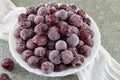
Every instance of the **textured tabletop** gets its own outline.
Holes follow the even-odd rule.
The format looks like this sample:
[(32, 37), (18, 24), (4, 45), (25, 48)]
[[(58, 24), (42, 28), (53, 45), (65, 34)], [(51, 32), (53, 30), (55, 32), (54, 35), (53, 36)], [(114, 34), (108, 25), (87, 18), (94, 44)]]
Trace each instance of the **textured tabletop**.
[[(100, 30), (101, 34), (102, 45), (103, 45), (106, 50), (107, 48), (107, 50), (111, 55), (113, 57), (120, 63), (120, 0), (55, 0), (56, 2), (67, 3), (74, 3), (76, 4), (81, 8), (85, 9), (90, 16), (95, 20)], [(77, 76), (76, 75), (72, 75), (64, 77), (56, 78), (47, 78), (49, 77), (38, 76), (34, 74), (28, 72), (22, 68), (15, 62), (15, 69), (11, 72), (9, 72), (5, 70), (0, 66), (0, 73), (1, 73), (5, 72), (9, 74), (12, 79), (13, 80), (77, 80)], [(12, 0), (15, 5), (17, 6), (21, 6), (28, 7), (26, 6), (36, 5), (40, 3), (46, 3), (52, 0)], [(3, 58), (8, 57), (13, 58), (10, 53), (9, 48), (9, 46), (7, 42), (2, 40), (0, 40), (0, 62)]]

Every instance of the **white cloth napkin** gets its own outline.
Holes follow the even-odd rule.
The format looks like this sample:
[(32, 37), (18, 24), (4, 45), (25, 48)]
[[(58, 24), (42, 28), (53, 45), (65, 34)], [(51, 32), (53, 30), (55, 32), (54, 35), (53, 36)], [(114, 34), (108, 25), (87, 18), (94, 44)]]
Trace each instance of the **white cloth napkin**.
[[(120, 80), (120, 64), (113, 59), (105, 49), (101, 46), (100, 50), (98, 54), (95, 59), (92, 60), (90, 64), (80, 71), (76, 73), (79, 79), (80, 80)], [(2, 39), (8, 41), (9, 31), (10, 33), (11, 27), (13, 27), (17, 21), (18, 15), (26, 10), (25, 9), (24, 7), (17, 7), (9, 0), (0, 0), (0, 12), (1, 10), (0, 15), (0, 39)]]

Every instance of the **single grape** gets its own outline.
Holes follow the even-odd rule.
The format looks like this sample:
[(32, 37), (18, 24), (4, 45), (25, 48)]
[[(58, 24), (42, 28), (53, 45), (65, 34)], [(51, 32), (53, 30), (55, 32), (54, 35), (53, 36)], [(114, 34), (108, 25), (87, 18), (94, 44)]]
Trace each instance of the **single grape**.
[(45, 56), (46, 52), (46, 49), (42, 47), (37, 47), (34, 51), (34, 55), (40, 57), (41, 57)]
[(2, 73), (1, 75), (0, 73), (0, 80), (11, 80), (7, 74), (6, 73)]
[(88, 18), (83, 18), (83, 21), (89, 25), (90, 27), (91, 23), (91, 20)]
[(21, 54), (26, 48), (26, 47), (25, 43), (18, 43), (20, 44), (16, 44), (16, 51)]
[(86, 16), (86, 12), (82, 9), (81, 9), (77, 11), (77, 14), (82, 17), (85, 18)]
[(17, 28), (16, 29), (14, 35), (17, 39), (20, 38), (20, 32), (23, 30), (19, 27)]
[(37, 24), (45, 22), (44, 21), (44, 17), (39, 15), (38, 15), (34, 18), (34, 22), (37, 26)]
[(62, 4), (59, 6), (59, 10), (63, 9), (66, 10), (67, 6), (66, 4)]
[(31, 50), (33, 50), (38, 46), (31, 40), (33, 39), (29, 39), (26, 44), (26, 47)]
[(56, 7), (54, 8), (58, 9), (58, 4), (54, 1), (52, 1), (48, 3), (47, 6), (48, 7)]
[(80, 33), (78, 28), (74, 26), (70, 26), (71, 29), (72, 27), (72, 33), (74, 33), (78, 35), (81, 35), (78, 33)]
[(20, 23), (20, 27), (24, 29), (26, 28), (30, 28), (31, 24), (31, 22), (30, 21), (26, 19), (22, 19), (19, 23)]
[(65, 41), (61, 40), (60, 40), (56, 42), (55, 46), (56, 50), (61, 50), (59, 51), (66, 50), (67, 49), (67, 45)]
[(35, 7), (28, 7), (26, 12), (28, 15), (32, 14), (36, 14), (36, 12), (37, 12)]
[(47, 8), (49, 7), (43, 6), (39, 8), (37, 12), (37, 15), (44, 16), (51, 14), (50, 13), (49, 9)]
[(32, 22), (34, 22), (34, 18), (37, 16), (34, 14), (30, 14), (27, 19)]
[(25, 50), (22, 54), (22, 56), (21, 56), (23, 60), (27, 61), (28, 58), (32, 56), (33, 56), (33, 52), (30, 50)]
[(92, 38), (88, 38), (90, 39), (85, 40), (85, 44), (91, 47), (93, 47), (94, 43), (93, 39)]
[(27, 14), (23, 13), (18, 16), (18, 20), (19, 22), (24, 19), (27, 19)]
[(57, 24), (59, 20), (58, 17), (57, 17), (54, 15), (49, 15), (48, 17), (47, 24), (53, 26)]

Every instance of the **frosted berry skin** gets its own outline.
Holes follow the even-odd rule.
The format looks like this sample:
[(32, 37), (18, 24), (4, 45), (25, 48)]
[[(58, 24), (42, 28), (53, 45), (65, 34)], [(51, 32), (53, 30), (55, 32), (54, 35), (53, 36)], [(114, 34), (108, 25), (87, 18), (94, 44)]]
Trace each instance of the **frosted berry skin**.
[(26, 12), (28, 15), (31, 14), (36, 14), (36, 8), (34, 7), (28, 7)]
[(49, 55), (49, 59), (52, 63), (56, 64), (60, 64), (61, 62), (61, 58), (60, 54), (58, 50), (54, 50), (50, 52)]
[(8, 58), (6, 58), (2, 60), (1, 64), (3, 68), (9, 71), (12, 71), (14, 67), (14, 63), (12, 59)]
[(55, 15), (49, 15), (48, 18), (47, 24), (53, 26), (57, 24), (59, 20)]
[(22, 54), (23, 55), (21, 55), (23, 60), (27, 61), (27, 59), (32, 56), (33, 56), (33, 51), (29, 50), (25, 50)]
[(30, 28), (31, 24), (31, 22), (30, 21), (26, 19), (22, 19), (19, 23), (21, 28), (25, 29), (26, 28)]
[(32, 56), (28, 58), (27, 61), (28, 65), (33, 68), (35, 68), (39, 67), (39, 63), (40, 59), (38, 57)]
[(32, 41), (39, 46), (43, 46), (47, 44), (47, 37), (45, 35), (41, 35), (37, 34), (33, 37)]
[(79, 39), (77, 35), (75, 34), (71, 34), (67, 39), (67, 41), (68, 45), (73, 47), (78, 45), (79, 41)]
[(90, 39), (85, 40), (85, 44), (91, 47), (93, 47), (94, 43), (93, 39), (92, 38), (88, 38)]
[(85, 45), (81, 47), (80, 50), (80, 54), (86, 57), (88, 57), (91, 53), (91, 47), (87, 46), (89, 45)]
[(69, 22), (71, 25), (79, 27), (82, 25), (83, 21), (82, 17), (75, 14), (71, 16)]
[(83, 56), (79, 54), (77, 54), (74, 58), (72, 62), (72, 64), (74, 67), (78, 67), (82, 66), (83, 62), (84, 64), (84, 58), (85, 60), (84, 56)]
[(26, 48), (26, 45), (24, 43), (20, 43), (16, 45), (16, 51), (21, 54)]
[(30, 14), (27, 19), (32, 22), (34, 22), (34, 18), (37, 16), (34, 14)]
[(17, 39), (20, 38), (20, 32), (23, 30), (19, 27), (17, 28), (16, 29), (14, 35)]
[(86, 16), (86, 12), (82, 9), (81, 9), (77, 11), (77, 14), (82, 17), (85, 18)]
[(37, 15), (44, 16), (51, 14), (50, 13), (49, 9), (47, 8), (49, 7), (43, 6), (39, 8), (37, 12)]
[(31, 40), (33, 39), (29, 39), (26, 43), (26, 47), (31, 50), (33, 50), (38, 46)]
[(34, 22), (37, 26), (37, 24), (45, 22), (44, 21), (44, 17), (39, 15), (38, 15), (34, 18)]
[(55, 15), (61, 20), (66, 20), (68, 15), (66, 11), (64, 10), (60, 10), (55, 13)]
[(0, 73), (0, 80), (11, 80), (7, 74), (6, 73), (2, 73), (1, 75)]
[(59, 7), (59, 9), (63, 9), (66, 10), (67, 6), (66, 4), (61, 4)]
[(81, 35), (79, 33), (79, 29), (78, 28), (74, 26), (70, 26), (70, 27), (72, 30), (71, 29), (72, 33), (78, 34), (76, 35)]
[(30, 38), (34, 35), (33, 29), (23, 29), (20, 33), (20, 37), (24, 40), (28, 40)]
[(45, 73), (46, 74), (48, 74), (54, 71), (54, 64), (50, 62), (47, 61), (47, 62), (42, 63), (41, 67), (41, 71)]
[(61, 51), (62, 59), (62, 60), (64, 64), (68, 64), (72, 62), (73, 58), (73, 53), (71, 51), (67, 50), (66, 50), (62, 52)]
[(39, 57), (43, 57), (46, 53), (46, 49), (42, 47), (37, 47), (34, 51), (34, 55)]
[(43, 23), (38, 24), (36, 27), (35, 25), (34, 32), (39, 34), (43, 34), (47, 31), (48, 27), (49, 26)]
[(19, 22), (24, 19), (27, 19), (27, 14), (23, 13), (18, 16), (18, 20)]
[(67, 45), (65, 41), (61, 40), (60, 40), (56, 42), (55, 46), (56, 50), (61, 50), (59, 51), (66, 50), (67, 49)]
[(53, 41), (55, 41), (59, 39), (60, 37), (60, 33), (58, 31), (58, 27), (57, 29), (54, 25), (53, 27), (49, 28), (48, 34), (48, 38)]
[(91, 20), (89, 18), (85, 18), (82, 20), (90, 26), (91, 24)]
[(47, 6), (50, 7), (56, 7), (54, 8), (58, 9), (58, 4), (56, 2), (52, 1), (48, 3)]

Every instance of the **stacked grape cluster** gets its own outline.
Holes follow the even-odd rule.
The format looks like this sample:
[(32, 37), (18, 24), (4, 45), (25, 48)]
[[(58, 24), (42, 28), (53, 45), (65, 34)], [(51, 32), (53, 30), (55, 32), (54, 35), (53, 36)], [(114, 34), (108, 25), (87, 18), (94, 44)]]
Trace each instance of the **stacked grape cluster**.
[(42, 71), (47, 74), (52, 72), (55, 71), (61, 71), (73, 66), (73, 67), (77, 67), (81, 66), (84, 62), (84, 58), (90, 55), (91, 53), (91, 48), (93, 47), (94, 43), (94, 42), (92, 39), (94, 35), (93, 31), (90, 28), (91, 23), (90, 19), (86, 17), (86, 14), (84, 10), (83, 9), (79, 9), (73, 4), (68, 5), (64, 4), (59, 5), (55, 2), (51, 2), (46, 5), (44, 4), (40, 4), (39, 6), (35, 7), (28, 7), (26, 13), (23, 13), (19, 15), (18, 19), (19, 23), (19, 27), (16, 29), (15, 34), (14, 34), (17, 40), (16, 47), (16, 51), (20, 54), (21, 54), (23, 60), (27, 62), (30, 67), (34, 68), (38, 68)]

